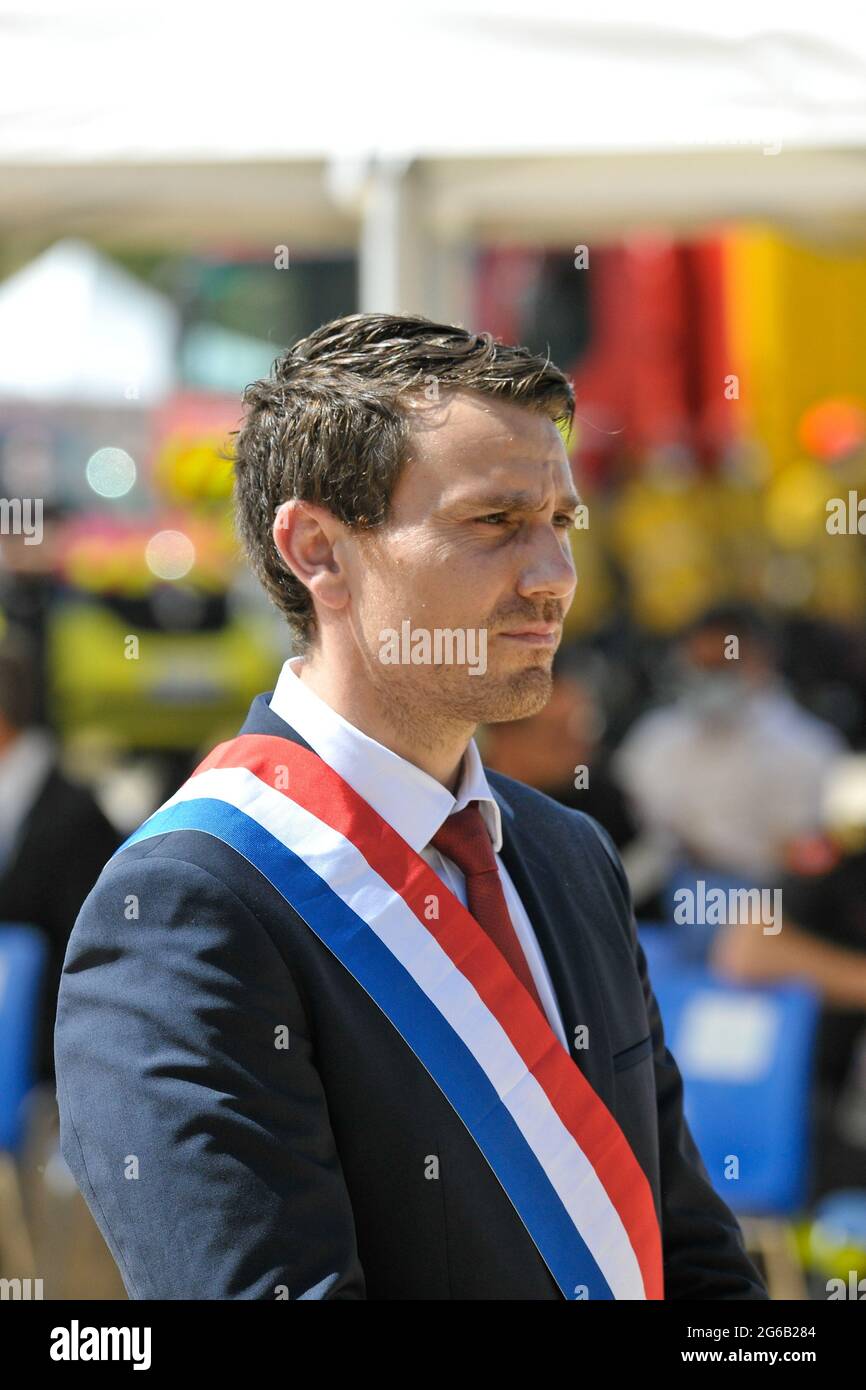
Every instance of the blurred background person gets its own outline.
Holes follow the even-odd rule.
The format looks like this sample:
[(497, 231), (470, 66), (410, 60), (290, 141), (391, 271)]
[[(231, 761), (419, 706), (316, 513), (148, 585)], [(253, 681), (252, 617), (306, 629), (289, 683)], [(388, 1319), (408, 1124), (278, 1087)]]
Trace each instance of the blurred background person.
[(797, 980), (808, 982), (820, 995), (821, 1011), (815, 1058), (815, 1160), (814, 1195), (843, 1186), (862, 1184), (866, 1169), (866, 759), (859, 754), (838, 760), (826, 783), (818, 831), (793, 839), (786, 851), (786, 871), (780, 880), (784, 920), (780, 933), (766, 935), (749, 922), (739, 922), (720, 928), (709, 954), (714, 970), (733, 982), (761, 985)]
[(672, 646), (674, 696), (669, 702), (638, 716), (613, 757), (613, 771), (648, 836), (667, 837), (668, 869), (678, 855), (698, 870), (744, 877), (754, 884), (770, 883), (783, 870), (787, 845), (795, 837), (814, 830), (819, 823), (822, 793), (831, 763), (845, 752), (846, 744), (839, 730), (799, 706), (777, 670), (771, 631), (754, 610), (741, 604), (714, 607), (689, 626)]
[(40, 929), (47, 939), (49, 951), (42, 993), (36, 1058), (37, 1080), (50, 1084), (54, 1081), (53, 1036), (57, 991), (68, 938), (82, 903), (104, 865), (121, 840), (88, 788), (68, 778), (61, 768), (57, 741), (49, 728), (33, 723), (34, 677), (31, 648), (22, 640), (12, 637), (0, 644), (0, 922), (26, 924)]

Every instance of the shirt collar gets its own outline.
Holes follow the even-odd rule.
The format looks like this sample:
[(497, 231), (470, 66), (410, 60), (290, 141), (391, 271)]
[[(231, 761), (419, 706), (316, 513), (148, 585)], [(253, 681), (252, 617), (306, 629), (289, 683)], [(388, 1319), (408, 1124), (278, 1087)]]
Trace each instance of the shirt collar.
[(425, 848), (449, 815), (476, 799), (496, 853), (502, 849), (501, 813), (486, 778), (475, 739), (469, 740), (462, 763), (462, 773), (456, 796), (426, 772), (349, 723), (298, 677), (302, 656), (285, 660), (268, 706), (298, 733), (312, 748), (418, 852)]

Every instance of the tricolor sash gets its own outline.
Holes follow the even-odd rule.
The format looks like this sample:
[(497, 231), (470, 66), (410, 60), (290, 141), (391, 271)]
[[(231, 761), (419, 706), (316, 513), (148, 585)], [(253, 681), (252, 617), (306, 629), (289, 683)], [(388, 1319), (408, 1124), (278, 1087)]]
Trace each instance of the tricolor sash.
[(496, 1175), (566, 1299), (663, 1299), (661, 1237), (650, 1184), (620, 1128), (489, 936), (422, 857), (316, 753), (292, 741), (274, 735), (244, 734), (216, 746), (178, 791), (118, 847), (117, 854), (136, 842), (175, 830), (194, 829), (218, 838), (254, 865), (374, 1000), (444, 1093)]

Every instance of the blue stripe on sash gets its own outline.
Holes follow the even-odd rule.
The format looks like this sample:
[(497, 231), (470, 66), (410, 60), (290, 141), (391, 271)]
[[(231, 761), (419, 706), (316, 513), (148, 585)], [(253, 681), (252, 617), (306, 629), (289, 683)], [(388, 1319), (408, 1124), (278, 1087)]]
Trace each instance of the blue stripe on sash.
[(112, 857), (138, 841), (175, 830), (197, 830), (216, 837), (248, 859), (294, 908), (386, 1014), (436, 1082), (471, 1133), (509, 1197), (566, 1299), (574, 1298), (576, 1286), (585, 1286), (592, 1300), (612, 1300), (612, 1291), (526, 1139), (468, 1047), (374, 931), (298, 856), (243, 811), (220, 799), (204, 797), (179, 802), (155, 813), (127, 838)]

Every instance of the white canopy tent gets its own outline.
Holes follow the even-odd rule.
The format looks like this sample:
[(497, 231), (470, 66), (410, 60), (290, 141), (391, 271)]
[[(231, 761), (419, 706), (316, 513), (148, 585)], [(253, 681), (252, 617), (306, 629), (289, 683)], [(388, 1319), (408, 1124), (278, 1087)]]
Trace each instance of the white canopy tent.
[(633, 0), (610, 0), (603, 10), (570, 0), (467, 0), (290, 7), (251, 0), (237, 7), (153, 0), (148, 6), (81, 0), (70, 10), (59, 0), (0, 1), (4, 80), (0, 94), (0, 241), (12, 256), (65, 232), (139, 246), (262, 243), (298, 248), (360, 245), (362, 306), (419, 307), (445, 312), (460, 297), (463, 248), (474, 238), (561, 238), (565, 245), (647, 224), (682, 228), (728, 218), (771, 218), (832, 236), (860, 236), (866, 224), (866, 20), (858, 7), (835, 0), (796, 13), (786, 4), (739, 0), (706, 9), (660, 0), (650, 11)]
[(179, 328), (177, 311), (169, 300), (130, 275), (92, 247), (71, 237), (55, 243), (35, 260), (0, 284), (0, 397), (33, 402), (73, 401), (87, 405), (123, 402), (145, 405), (159, 403), (173, 386), (175, 346)]

